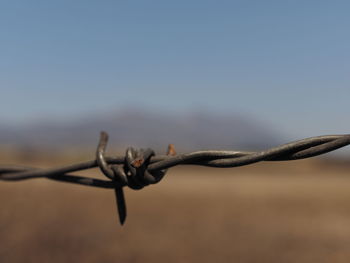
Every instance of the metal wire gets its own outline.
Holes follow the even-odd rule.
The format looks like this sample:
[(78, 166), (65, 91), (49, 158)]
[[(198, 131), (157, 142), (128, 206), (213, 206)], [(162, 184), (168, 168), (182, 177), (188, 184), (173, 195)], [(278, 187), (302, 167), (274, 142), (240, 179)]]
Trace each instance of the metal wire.
[[(195, 165), (222, 168), (243, 166), (263, 161), (287, 161), (308, 158), (326, 153), (332, 151), (350, 144), (350, 134), (342, 135), (332, 135), (313, 137), (285, 144), (260, 152), (226, 151), (198, 151), (190, 153), (177, 155), (173, 145), (169, 145), (167, 154), (157, 156), (153, 150), (149, 148), (145, 149), (136, 149), (129, 147), (126, 151), (126, 156), (106, 157), (105, 154), (109, 135), (105, 132), (101, 132), (100, 139), (96, 153), (96, 160), (93, 160), (65, 166), (47, 169), (40, 169), (32, 167), (20, 166), (14, 165), (0, 166), (0, 180), (7, 181), (16, 181), (37, 178), (47, 178), (53, 180), (101, 188), (114, 189), (117, 201), (120, 223), (123, 224), (126, 218), (126, 207), (123, 187), (128, 187), (135, 190), (139, 190), (148, 185), (157, 183), (165, 176), (167, 169), (179, 165)], [(108, 180), (104, 180), (69, 174), (70, 173), (89, 169), (98, 167)]]

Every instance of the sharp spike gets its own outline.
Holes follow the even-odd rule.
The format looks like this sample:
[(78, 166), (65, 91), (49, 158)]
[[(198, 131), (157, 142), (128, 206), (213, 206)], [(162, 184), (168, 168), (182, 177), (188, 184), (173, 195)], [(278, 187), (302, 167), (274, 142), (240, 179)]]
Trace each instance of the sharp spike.
[(118, 187), (114, 189), (116, 190), (115, 191), (117, 206), (118, 212), (120, 224), (123, 225), (126, 219), (127, 213), (126, 205), (123, 188), (119, 187)]

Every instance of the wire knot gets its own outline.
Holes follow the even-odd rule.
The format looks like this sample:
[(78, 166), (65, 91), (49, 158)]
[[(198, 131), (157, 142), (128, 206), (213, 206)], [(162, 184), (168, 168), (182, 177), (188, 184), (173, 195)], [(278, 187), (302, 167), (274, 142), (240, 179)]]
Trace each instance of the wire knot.
[[(96, 153), (96, 161), (99, 168), (105, 176), (113, 181), (115, 186), (115, 190), (120, 221), (122, 225), (126, 218), (126, 207), (123, 187), (126, 186), (134, 190), (138, 190), (143, 188), (148, 185), (158, 183), (164, 176), (167, 170), (148, 170), (148, 165), (150, 164), (151, 158), (156, 154), (151, 148), (141, 149), (136, 149), (132, 147), (127, 148), (123, 165), (114, 164), (110, 165), (106, 160), (105, 155), (108, 139), (108, 134), (105, 132), (101, 132), (100, 139)], [(173, 145), (169, 145), (168, 151), (167, 155), (176, 155)]]
[(155, 155), (154, 151), (150, 148), (144, 149), (136, 149), (130, 146), (126, 151), (124, 170), (127, 180), (127, 186), (135, 190), (141, 189), (146, 186), (151, 184), (155, 184), (159, 182), (165, 175), (165, 171), (149, 171), (148, 166), (150, 162), (151, 157)]

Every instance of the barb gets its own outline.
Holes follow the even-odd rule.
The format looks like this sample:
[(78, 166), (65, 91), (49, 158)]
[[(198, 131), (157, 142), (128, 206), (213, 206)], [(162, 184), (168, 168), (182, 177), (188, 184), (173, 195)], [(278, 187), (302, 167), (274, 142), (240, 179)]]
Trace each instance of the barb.
[[(10, 165), (6, 166), (0, 166), (0, 180), (7, 181), (17, 181), (36, 178), (47, 178), (52, 180), (101, 188), (114, 189), (117, 202), (120, 223), (124, 224), (127, 213), (124, 194), (123, 187), (128, 187), (135, 190), (141, 189), (148, 185), (160, 182), (165, 175), (168, 169), (178, 165), (196, 165), (221, 168), (244, 166), (263, 161), (287, 161), (308, 158), (323, 154), (332, 151), (350, 144), (350, 134), (340, 135), (332, 135), (313, 137), (285, 144), (260, 152), (226, 151), (200, 151), (184, 154), (177, 155), (173, 144), (168, 145), (167, 154), (157, 156), (153, 150), (149, 148), (145, 149), (136, 149), (129, 147), (126, 151), (125, 156), (107, 157), (105, 153), (108, 141), (108, 134), (102, 131), (96, 153), (96, 159), (71, 165), (47, 169), (40, 169), (32, 167)], [(99, 167), (102, 173), (106, 176), (107, 180), (79, 176), (70, 174), (71, 173), (89, 169)]]

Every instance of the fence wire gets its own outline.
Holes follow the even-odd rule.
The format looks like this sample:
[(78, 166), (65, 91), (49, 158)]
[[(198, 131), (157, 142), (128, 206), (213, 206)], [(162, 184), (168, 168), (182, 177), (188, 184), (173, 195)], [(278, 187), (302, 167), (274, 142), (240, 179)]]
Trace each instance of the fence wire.
[[(109, 135), (105, 132), (101, 132), (100, 139), (96, 152), (96, 159), (88, 161), (70, 165), (47, 169), (40, 169), (32, 167), (13, 165), (0, 165), (0, 180), (7, 181), (17, 181), (36, 178), (47, 178), (53, 180), (101, 188), (114, 189), (116, 197), (120, 223), (123, 224), (126, 218), (126, 206), (123, 188), (128, 187), (135, 190), (141, 189), (148, 185), (155, 184), (162, 180), (168, 169), (178, 165), (196, 165), (221, 168), (235, 167), (247, 165), (263, 161), (285, 161), (303, 159), (323, 154), (332, 151), (350, 144), (350, 134), (340, 135), (330, 135), (313, 137), (281, 145), (264, 151), (256, 152), (234, 151), (221, 151), (215, 150), (203, 151), (199, 151), (183, 154), (176, 154), (174, 146), (170, 143), (166, 155), (156, 155), (152, 149), (136, 149), (131, 147), (127, 148), (125, 156), (110, 157), (105, 154)], [(71, 173), (93, 168), (99, 167), (102, 173), (106, 176), (107, 180), (74, 175), (70, 174)]]

